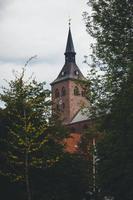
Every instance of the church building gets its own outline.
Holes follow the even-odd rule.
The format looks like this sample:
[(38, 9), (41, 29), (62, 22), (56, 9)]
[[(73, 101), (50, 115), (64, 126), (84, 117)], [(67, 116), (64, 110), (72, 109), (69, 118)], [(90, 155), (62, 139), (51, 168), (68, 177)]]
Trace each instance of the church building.
[(86, 80), (76, 63), (76, 53), (74, 47), (71, 30), (70, 24), (69, 23), (69, 28), (68, 35), (65, 52), (64, 54), (65, 56), (65, 63), (56, 79), (51, 83), (52, 91), (52, 100), (53, 112), (58, 112), (61, 120), (62, 120), (62, 123), (68, 127), (71, 133), (74, 133), (81, 134), (86, 127), (87, 129), (88, 123), (88, 118), (86, 114), (84, 112), (85, 107), (88, 107), (89, 105), (88, 101), (85, 96), (85, 91), (80, 81), (84, 81)]

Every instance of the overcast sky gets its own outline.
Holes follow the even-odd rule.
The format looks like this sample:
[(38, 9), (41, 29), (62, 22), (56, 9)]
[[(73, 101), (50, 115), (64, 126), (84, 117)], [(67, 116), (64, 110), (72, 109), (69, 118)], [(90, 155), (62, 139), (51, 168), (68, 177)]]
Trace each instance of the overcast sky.
[(68, 17), (72, 18), (72, 23), (71, 27), (74, 44), (77, 55), (76, 56), (77, 64), (81, 70), (86, 76), (87, 72), (87, 67), (84, 63), (83, 65), (84, 55), (90, 55), (90, 48), (91, 40), (89, 36), (86, 32), (86, 30), (82, 15), (83, 11), (88, 11), (88, 7), (86, 4), (87, 0), (20, 0), (0, 0), (0, 87), (5, 84), (3, 79), (11, 80), (13, 77), (12, 70), (16, 70), (20, 71), (22, 66), (24, 65), (28, 58), (32, 56), (37, 55), (37, 59), (33, 60), (30, 63), (27, 68), (27, 74), (29, 75), (33, 73), (38, 81), (46, 81), (48, 84), (54, 80), (57, 76), (63, 66), (64, 62), (64, 54), (68, 32)]

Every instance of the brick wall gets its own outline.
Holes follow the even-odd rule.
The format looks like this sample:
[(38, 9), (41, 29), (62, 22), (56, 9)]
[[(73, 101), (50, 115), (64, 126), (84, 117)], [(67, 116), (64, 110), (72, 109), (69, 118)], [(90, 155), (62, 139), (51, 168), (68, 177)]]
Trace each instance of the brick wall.
[[(62, 119), (64, 124), (66, 124), (70, 123), (73, 118), (77, 113), (83, 105), (88, 105), (88, 102), (84, 96), (82, 96), (83, 89), (82, 89), (81, 85), (76, 82), (72, 80), (65, 80), (67, 81), (58, 82), (60, 83), (55, 83), (52, 87), (52, 96), (53, 110), (57, 111), (57, 106), (58, 104), (60, 108), (59, 115), (60, 113), (60, 118)], [(74, 90), (75, 86), (77, 86), (79, 90), (79, 95), (74, 96)], [(61, 96), (61, 91), (63, 87), (66, 89), (66, 94), (65, 96)], [(58, 89), (60, 93), (60, 95), (57, 99), (55, 96), (55, 93), (56, 89)], [(63, 105), (65, 105), (64, 109), (63, 106)]]

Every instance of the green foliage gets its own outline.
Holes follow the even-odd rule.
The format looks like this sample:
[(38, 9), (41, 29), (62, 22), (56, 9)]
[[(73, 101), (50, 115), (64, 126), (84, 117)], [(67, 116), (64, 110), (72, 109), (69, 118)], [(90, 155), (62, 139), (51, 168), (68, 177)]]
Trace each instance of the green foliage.
[(103, 100), (99, 102), (102, 103), (106, 106), (107, 102), (109, 106), (110, 103), (111, 105), (111, 101), (114, 96), (119, 90), (121, 88), (121, 84), (127, 79), (127, 75), (133, 66), (132, 61), (132, 55), (133, 51), (132, 49), (133, 35), (132, 30), (133, 18), (132, 14), (133, 8), (131, 1), (122, 0), (124, 1), (116, 0), (112, 1), (108, 0), (92, 0), (88, 1), (88, 6), (90, 6), (92, 10), (92, 13), (84, 12), (84, 17), (88, 33), (97, 41), (92, 45), (93, 51), (93, 64), (90, 71), (91, 77), (90, 83), (95, 95), (93, 99), (95, 98), (95, 103), (97, 98)]
[(30, 79), (27, 82), (24, 77), (25, 73), (25, 67), (21, 74), (15, 76), (15, 80), (10, 80), (8, 88), (3, 88), (3, 92), (0, 96), (1, 101), (3, 101), (5, 108), (0, 110), (0, 122), (1, 126), (0, 131), (0, 152), (1, 150), (0, 159), (0, 171), (1, 177), (5, 177), (5, 176), (9, 178), (9, 183), (14, 182), (14, 183), (22, 184), (25, 189), (26, 187), (25, 198), (23, 199), (32, 199), (32, 178), (31, 174), (34, 169), (42, 170), (51, 167), (57, 163), (63, 155), (63, 148), (62, 139), (67, 136), (66, 130), (59, 122), (57, 118), (51, 118), (51, 112), (50, 91), (45, 88), (45, 83), (37, 83), (37, 81)]
[[(34, 183), (38, 182), (39, 183), (35, 194), (36, 198), (36, 199), (59, 200), (79, 200), (83, 199), (88, 188), (88, 178), (87, 173), (88, 175), (87, 166), (87, 161), (78, 155), (71, 155), (66, 153), (58, 163), (50, 168), (47, 169), (42, 171), (33, 171), (33, 173), (37, 175), (35, 176), (34, 177)], [(41, 189), (41, 194), (40, 192), (38, 193), (37, 191), (40, 191)], [(44, 180), (43, 176), (44, 177), (46, 178)]]
[(112, 196), (116, 199), (127, 200), (131, 200), (133, 195), (132, 191), (133, 177), (132, 171), (133, 159), (132, 149), (133, 143), (132, 129), (133, 131), (133, 117), (132, 113), (133, 107), (133, 61), (132, 57), (133, 49), (132, 51), (133, 35), (132, 29), (133, 19), (133, 5), (131, 1), (123, 0), (124, 1), (116, 0), (111, 1), (109, 0), (90, 0), (87, 5), (91, 7), (92, 11), (91, 13), (84, 12), (84, 16), (88, 33), (97, 41), (92, 45), (93, 51), (92, 59), (94, 64), (90, 66), (87, 84), (88, 86), (88, 98), (91, 103), (90, 113), (92, 118), (100, 119), (100, 127), (98, 124), (98, 131), (102, 132), (104, 136), (97, 146), (98, 156), (98, 161), (97, 163), (98, 169), (99, 187), (103, 196)]
[[(7, 200), (11, 198), (13, 199), (34, 200), (44, 199), (51, 200), (63, 200), (72, 199), (79, 200), (83, 199), (88, 188), (88, 162), (79, 155), (71, 155), (68, 153), (64, 152), (64, 148), (63, 139), (69, 136), (67, 129), (62, 124), (60, 120), (58, 120), (58, 116), (51, 116), (50, 90), (45, 89), (45, 83), (38, 83), (33, 79), (25, 80), (25, 67), (20, 75), (15, 76), (15, 80), (10, 81), (7, 89), (3, 87), (3, 92), (0, 96), (1, 99), (4, 103), (5, 107), (0, 110), (0, 184), (2, 184), (2, 191), (0, 191), (0, 195), (3, 199)], [(9, 193), (5, 194), (6, 190)]]
[(103, 122), (102, 127), (106, 130), (106, 134), (102, 142), (98, 144), (99, 156), (100, 156), (99, 165), (100, 180), (101, 186), (106, 193), (111, 193), (118, 199), (132, 199), (133, 194), (132, 190), (133, 176), (132, 170), (133, 164), (133, 137), (132, 133), (133, 127), (133, 115), (131, 111), (133, 110), (133, 105), (132, 101), (133, 95), (133, 82), (131, 76), (126, 83), (124, 83), (123, 87), (117, 96), (115, 100), (110, 114), (108, 114)]
[[(9, 89), (3, 88), (3, 94), (1, 94), (1, 100), (5, 103), (5, 107), (3, 111), (5, 115), (7, 123), (6, 125), (7, 129), (7, 139), (5, 142), (7, 150), (6, 155), (6, 161), (10, 167), (10, 170), (6, 173), (15, 180), (24, 179), (24, 172), (22, 172), (25, 168), (25, 153), (27, 152), (30, 161), (28, 161), (30, 166), (34, 165), (38, 167), (42, 166), (42, 160), (39, 155), (37, 156), (36, 152), (42, 151), (44, 144), (47, 143), (48, 137), (43, 134), (47, 127), (47, 120), (50, 113), (49, 108), (50, 103), (48, 99), (50, 93), (48, 90), (44, 90), (44, 83), (38, 83), (34, 80), (27, 84), (23, 79), (24, 77), (24, 69), (20, 77), (15, 77), (15, 81), (9, 81)], [(41, 136), (44, 139), (40, 139)], [(15, 168), (14, 166), (15, 163)]]

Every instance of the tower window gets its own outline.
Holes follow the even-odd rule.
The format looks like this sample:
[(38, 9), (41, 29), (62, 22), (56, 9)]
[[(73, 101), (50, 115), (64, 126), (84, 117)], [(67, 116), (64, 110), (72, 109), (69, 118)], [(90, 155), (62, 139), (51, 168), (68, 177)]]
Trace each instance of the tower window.
[(79, 90), (77, 86), (75, 86), (74, 91), (74, 95), (76, 96), (80, 95), (80, 94)]
[(61, 73), (61, 76), (65, 76), (66, 74), (65, 70), (64, 72), (63, 70)]
[(77, 70), (75, 70), (74, 73), (75, 75), (79, 75), (79, 71)]
[(85, 91), (82, 91), (82, 96), (85, 97)]
[(59, 91), (57, 88), (55, 91), (55, 98), (58, 98), (60, 96)]
[(62, 87), (61, 94), (61, 96), (65, 96), (66, 95), (66, 91), (65, 87)]

